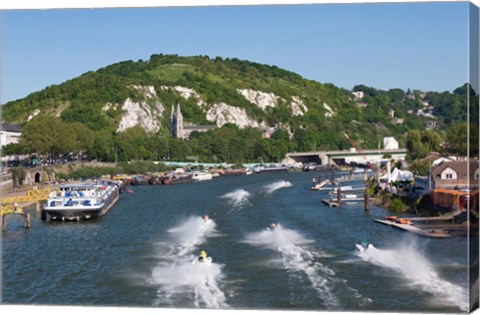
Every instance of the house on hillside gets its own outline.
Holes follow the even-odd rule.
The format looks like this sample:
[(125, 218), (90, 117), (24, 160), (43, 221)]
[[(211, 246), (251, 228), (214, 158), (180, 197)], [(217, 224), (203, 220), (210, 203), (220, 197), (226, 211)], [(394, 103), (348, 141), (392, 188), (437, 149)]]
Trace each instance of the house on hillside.
[(478, 189), (479, 175), (479, 166), (478, 161), (444, 161), (432, 167), (431, 172), (431, 178), (434, 189), (460, 190), (461, 189)]
[(18, 143), (21, 133), (20, 126), (16, 125), (1, 123), (0, 128), (0, 147), (13, 143)]
[(354, 100), (357, 101), (361, 100), (365, 95), (363, 91), (355, 91), (353, 92), (352, 93), (353, 97), (354, 95)]

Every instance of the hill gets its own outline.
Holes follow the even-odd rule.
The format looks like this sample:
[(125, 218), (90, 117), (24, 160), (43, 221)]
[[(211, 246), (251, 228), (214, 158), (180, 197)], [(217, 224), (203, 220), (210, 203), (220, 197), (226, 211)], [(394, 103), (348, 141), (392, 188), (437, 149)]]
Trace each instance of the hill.
[[(404, 145), (406, 132), (411, 129), (439, 128), (465, 118), (466, 98), (460, 87), (457, 93), (426, 93), (396, 89), (384, 91), (362, 85), (354, 87), (355, 96), (348, 90), (306, 79), (295, 73), (277, 67), (235, 59), (210, 58), (206, 56), (185, 57), (159, 54), (153, 55), (146, 61), (124, 61), (87, 73), (58, 85), (53, 85), (19, 100), (3, 105), (3, 122), (20, 124), (24, 129), (37, 119), (55, 118), (66, 124), (81, 124), (94, 134), (95, 140), (89, 156), (110, 161), (120, 153), (121, 160), (133, 157), (127, 151), (135, 151), (133, 158), (169, 158), (181, 151), (181, 156), (193, 155), (205, 160), (213, 156), (222, 160), (240, 160), (277, 159), (283, 152), (328, 149), (348, 149), (351, 145), (342, 134), (346, 132), (363, 148), (377, 148), (385, 136), (394, 136)], [(202, 134), (194, 132), (188, 142), (181, 143), (175, 139), (170, 139), (169, 122), (172, 105), (180, 104), (185, 123), (215, 125), (219, 128)], [(250, 156), (228, 155), (218, 142), (214, 139), (255, 139)], [(101, 143), (114, 142), (114, 148), (102, 153)], [(140, 156), (138, 142), (144, 143), (144, 151)], [(128, 144), (137, 148), (127, 148)], [(266, 136), (272, 139), (261, 139)], [(149, 146), (145, 143), (156, 143)]]

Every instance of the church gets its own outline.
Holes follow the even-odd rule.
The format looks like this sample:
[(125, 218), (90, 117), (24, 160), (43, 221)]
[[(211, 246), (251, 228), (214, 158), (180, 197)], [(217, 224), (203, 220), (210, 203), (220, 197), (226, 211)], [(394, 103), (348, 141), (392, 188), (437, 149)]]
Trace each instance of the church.
[(184, 123), (183, 115), (179, 104), (177, 104), (176, 112), (173, 104), (172, 107), (170, 117), (170, 131), (171, 137), (176, 138), (183, 139), (187, 139), (193, 131), (204, 132), (218, 127), (215, 125), (193, 125)]

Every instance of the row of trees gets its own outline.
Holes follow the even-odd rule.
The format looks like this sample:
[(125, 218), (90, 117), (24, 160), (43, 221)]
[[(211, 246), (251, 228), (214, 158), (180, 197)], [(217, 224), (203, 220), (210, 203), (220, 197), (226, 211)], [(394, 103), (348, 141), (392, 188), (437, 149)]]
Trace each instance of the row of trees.
[(49, 156), (51, 158), (60, 155), (72, 152), (78, 153), (84, 151), (88, 151), (93, 148), (94, 140), (94, 132), (78, 122), (64, 122), (59, 118), (41, 114), (34, 118), (23, 128), (19, 143), (19, 149), (25, 153), (37, 153)]
[(131, 128), (120, 134), (113, 133), (106, 130), (94, 132), (80, 123), (74, 123), (64, 122), (59, 118), (46, 115), (38, 115), (29, 122), (22, 131), (22, 135), (18, 145), (11, 145), (5, 148), (9, 154), (36, 153), (52, 159), (67, 154), (85, 154), (87, 158), (102, 161), (118, 162), (136, 160), (191, 160), (242, 163), (246, 162), (279, 161), (284, 157), (288, 150), (294, 148), (294, 142), (290, 140), (287, 132), (279, 129), (271, 139), (263, 139), (259, 130), (252, 128), (240, 129), (234, 125), (227, 125), (222, 128), (211, 130), (205, 133), (194, 132), (189, 141), (172, 138), (161, 133), (152, 135), (147, 133), (139, 126)]
[[(59, 118), (46, 115), (38, 115), (29, 122), (22, 131), (19, 144), (12, 144), (3, 148), (3, 154), (36, 153), (52, 158), (62, 155), (84, 153), (88, 159), (103, 161), (118, 162), (136, 160), (194, 160), (202, 162), (225, 162), (236, 163), (281, 161), (287, 152), (299, 151), (324, 150), (335, 148), (348, 149), (350, 145), (342, 135), (342, 130), (336, 130), (335, 124), (325, 125), (325, 130), (319, 130), (314, 126), (296, 129), (292, 138), (286, 130), (279, 129), (274, 132), (270, 139), (263, 139), (260, 130), (253, 128), (240, 129), (232, 124), (204, 132), (194, 132), (188, 141), (172, 138), (162, 133), (148, 134), (139, 126), (127, 130), (119, 134), (105, 130), (94, 132), (79, 122), (64, 122)], [(456, 123), (443, 134), (430, 130), (409, 130), (406, 136), (407, 159), (411, 162), (422, 159), (430, 152), (446, 152), (459, 155), (467, 155), (467, 123)], [(472, 154), (478, 154), (478, 134), (471, 130), (470, 149)], [(378, 140), (378, 135), (370, 135), (374, 142)]]

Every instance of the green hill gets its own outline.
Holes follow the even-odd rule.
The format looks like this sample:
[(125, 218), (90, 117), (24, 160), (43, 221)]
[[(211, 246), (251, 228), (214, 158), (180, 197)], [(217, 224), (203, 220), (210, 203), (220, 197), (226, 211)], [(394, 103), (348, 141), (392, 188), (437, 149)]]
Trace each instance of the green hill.
[[(357, 86), (353, 90), (365, 92), (363, 99), (355, 99), (350, 91), (304, 78), (297, 74), (280, 68), (236, 59), (210, 58), (206, 56), (185, 57), (159, 54), (151, 56), (148, 61), (125, 61), (105, 67), (57, 85), (53, 85), (19, 100), (4, 104), (2, 118), (4, 122), (20, 124), (24, 128), (40, 117), (55, 117), (65, 124), (80, 123), (94, 133), (96, 146), (89, 148), (89, 156), (112, 161), (114, 154), (119, 159), (144, 158), (183, 157), (192, 154), (206, 160), (212, 157), (225, 160), (241, 160), (276, 159), (287, 150), (298, 151), (317, 149), (348, 149), (351, 145), (343, 135), (344, 131), (363, 148), (377, 148), (385, 136), (394, 136), (404, 145), (407, 130), (414, 129), (439, 128), (465, 118), (462, 109), (466, 109), (466, 98), (459, 88), (457, 93), (431, 93), (424, 94), (419, 91), (408, 93), (399, 89), (383, 91), (361, 85)], [(190, 140), (185, 142), (169, 138), (169, 117), (173, 104), (180, 104), (186, 124), (216, 124), (220, 128), (203, 134), (193, 133)], [(224, 139), (234, 140), (251, 138), (255, 141), (248, 156), (229, 157), (214, 139), (222, 133)], [(260, 129), (269, 129), (273, 132), (272, 139), (261, 139)], [(114, 144), (107, 154), (101, 144), (109, 141)], [(143, 143), (143, 151), (138, 148), (138, 142)], [(134, 150), (135, 155), (125, 153)]]

